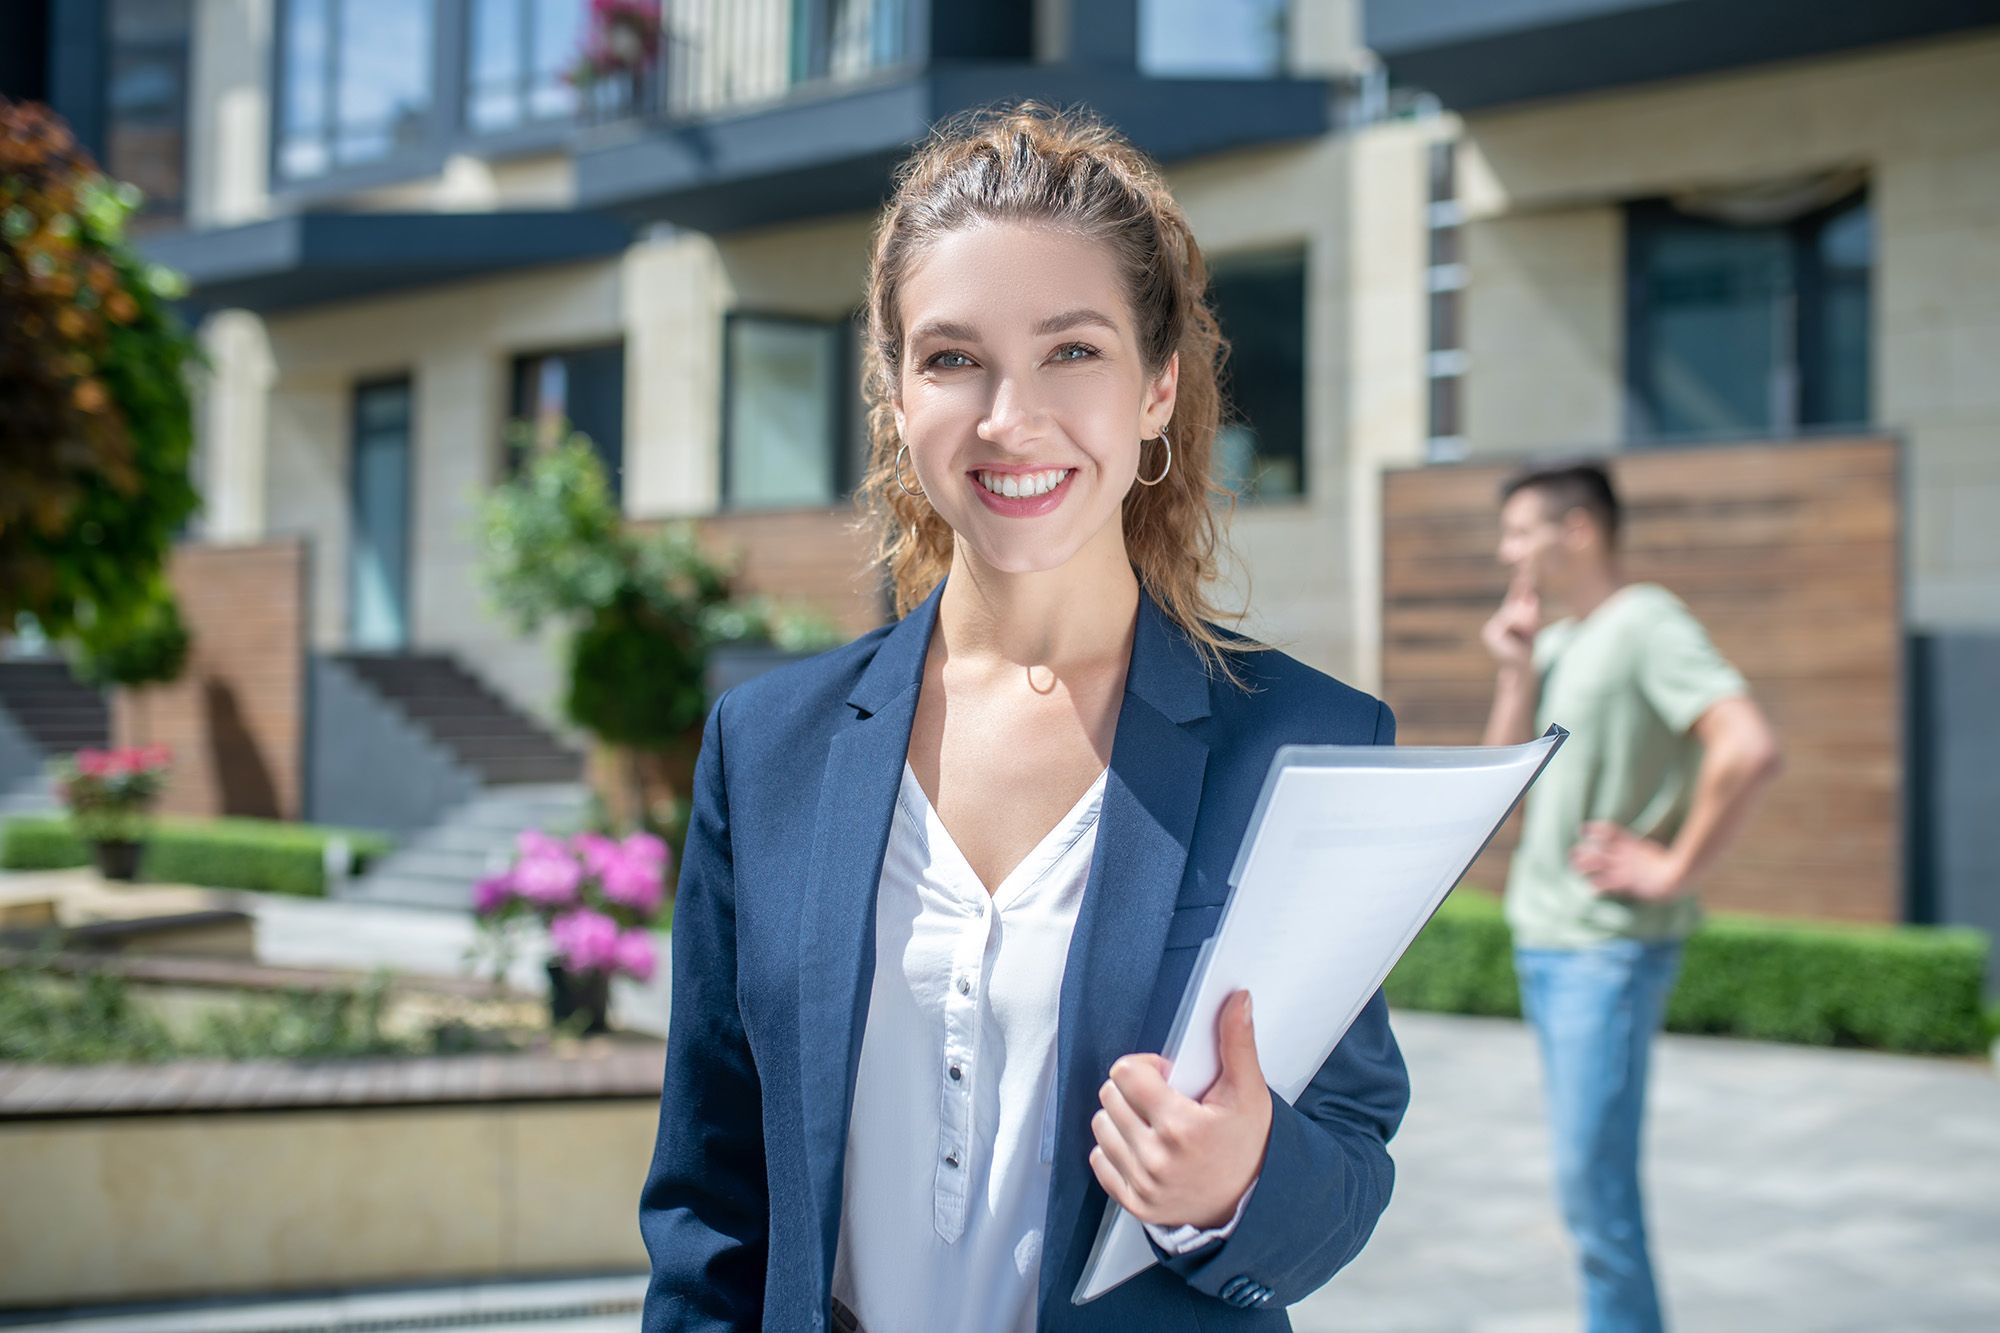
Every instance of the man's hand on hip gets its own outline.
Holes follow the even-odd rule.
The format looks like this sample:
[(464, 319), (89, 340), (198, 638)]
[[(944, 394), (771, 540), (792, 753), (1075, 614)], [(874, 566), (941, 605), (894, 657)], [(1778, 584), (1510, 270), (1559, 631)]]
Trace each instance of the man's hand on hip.
[(1664, 901), (1680, 896), (1687, 887), (1681, 863), (1669, 847), (1637, 835), (1611, 822), (1586, 823), (1569, 859), (1573, 869), (1587, 878), (1600, 895), (1646, 901)]

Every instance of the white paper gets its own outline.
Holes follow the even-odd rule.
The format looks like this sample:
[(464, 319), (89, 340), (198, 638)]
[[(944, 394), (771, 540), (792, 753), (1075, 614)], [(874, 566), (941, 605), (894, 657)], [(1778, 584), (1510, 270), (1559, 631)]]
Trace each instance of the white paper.
[[(1215, 934), (1200, 956), (1163, 1052), (1172, 1063), (1168, 1084), (1190, 1097), (1201, 1097), (1220, 1072), (1215, 1028), (1223, 1002), (1239, 988), (1253, 991), (1259, 1061), (1270, 1087), (1288, 1102), (1296, 1101), (1396, 962), (1504, 820), (1567, 733), (1552, 728), (1549, 735), (1521, 746), (1444, 748), (1367, 746), (1285, 747), (1276, 757), (1232, 876), (1232, 891)], [(1072, 1300), (1079, 1304), (1101, 1295), (1156, 1262), (1139, 1222), (1112, 1203)]]

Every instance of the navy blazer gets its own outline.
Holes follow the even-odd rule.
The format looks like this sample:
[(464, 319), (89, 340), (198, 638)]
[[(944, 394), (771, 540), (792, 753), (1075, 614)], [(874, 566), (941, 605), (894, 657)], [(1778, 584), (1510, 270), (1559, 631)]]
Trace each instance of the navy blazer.
[[(639, 1212), (652, 1270), (642, 1318), (644, 1330), (826, 1330), (849, 1118), (874, 963), (876, 892), (940, 595), (904, 619), (832, 652), (739, 685), (715, 704), (702, 743), (672, 931), (672, 1003), (659, 1133)], [(1276, 1099), (1263, 1174), (1233, 1235), (1170, 1259), (1082, 1307), (1070, 1301), (1107, 1201), (1088, 1165), (1098, 1088), (1119, 1056), (1160, 1049), (1199, 950), (1220, 917), (1238, 847), (1275, 750), (1286, 743), (1393, 743), (1394, 719), (1385, 705), (1275, 651), (1237, 655), (1248, 691), (1210, 674), (1193, 645), (1143, 593), (1092, 863), (1067, 958), (1059, 1007), (1057, 1137), (1038, 1300), (1042, 1330), (1276, 1330), (1290, 1327), (1282, 1309), (1320, 1286), (1361, 1250), (1388, 1200), (1394, 1172), (1386, 1148), (1408, 1103), (1408, 1080), (1378, 994), (1294, 1105)]]

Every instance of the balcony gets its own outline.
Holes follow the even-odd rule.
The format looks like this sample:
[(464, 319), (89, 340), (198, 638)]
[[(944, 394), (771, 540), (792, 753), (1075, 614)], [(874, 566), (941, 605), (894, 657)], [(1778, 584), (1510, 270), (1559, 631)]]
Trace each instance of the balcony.
[(1992, 0), (1670, 0), (1364, 0), (1364, 43), (1381, 57), (1395, 83), (1426, 89), (1457, 110), (1468, 111), (1849, 50), (2000, 22)]
[(667, 0), (657, 56), (640, 72), (593, 91), (590, 119), (575, 143), (577, 207), (611, 212), (634, 222), (666, 222), (700, 231), (723, 232), (876, 207), (887, 191), (892, 166), (940, 119), (967, 108), (1025, 98), (1093, 107), (1161, 161), (1316, 135), (1331, 127), (1332, 89), (1321, 79), (1149, 73), (1140, 66), (1139, 31), (1143, 0), (1100, 0), (1070, 5), (1061, 63), (1036, 61), (1031, 4), (967, 5), (941, 0)]

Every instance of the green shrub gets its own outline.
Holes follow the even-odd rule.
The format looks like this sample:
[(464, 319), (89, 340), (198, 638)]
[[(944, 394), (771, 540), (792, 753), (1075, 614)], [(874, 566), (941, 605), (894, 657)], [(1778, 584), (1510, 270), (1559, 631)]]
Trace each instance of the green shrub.
[[(1988, 940), (1980, 932), (1955, 928), (1830, 925), (1723, 915), (1715, 917), (1689, 942), (1666, 1022), (1671, 1031), (1730, 1035), (1754, 1039), (1923, 1053), (1966, 1053), (1983, 1049), (1987, 1024), (1981, 1001)], [(1408, 1009), (1504, 1016), (1520, 1014), (1511, 940), (1497, 900), (1474, 890), (1455, 893), (1403, 957), (1385, 987), (1391, 1003)]]
[[(361, 864), (388, 851), (389, 841), (377, 834), (312, 825), (238, 818), (201, 819), (161, 819), (149, 833), (140, 872), (144, 880), (321, 897), (325, 891), (325, 845), (334, 837), (346, 838)], [(0, 869), (37, 870), (68, 868), (88, 864), (88, 850), (65, 819), (35, 817), (9, 820), (0, 839)]]
[(435, 1040), (386, 1032), (383, 1024), (388, 978), (380, 973), (357, 986), (322, 992), (289, 991), (246, 997), (240, 1009), (206, 1014), (196, 1023), (173, 1028), (147, 1006), (124, 979), (101, 973), (71, 979), (31, 963), (0, 969), (0, 1061), (65, 1064), (148, 1063), (183, 1058), (320, 1060), (426, 1052), (436, 1048)]

